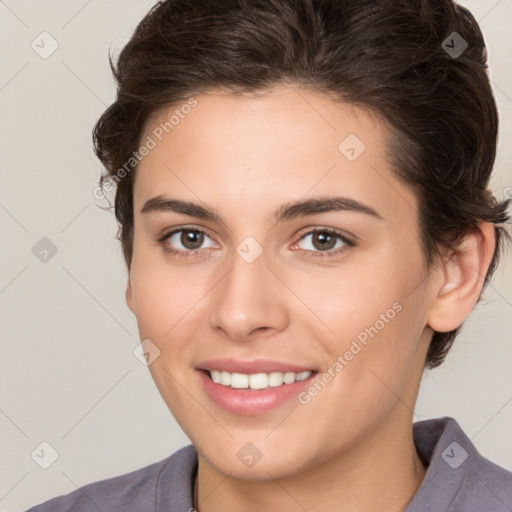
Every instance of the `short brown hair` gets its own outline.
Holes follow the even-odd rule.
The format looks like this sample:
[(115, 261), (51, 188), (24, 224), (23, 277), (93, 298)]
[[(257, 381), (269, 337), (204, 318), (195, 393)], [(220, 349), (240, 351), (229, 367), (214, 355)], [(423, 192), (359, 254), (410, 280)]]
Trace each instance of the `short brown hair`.
[[(141, 21), (114, 65), (110, 55), (110, 65), (117, 83), (117, 99), (103, 114), (93, 129), (95, 152), (108, 172), (100, 177), (100, 188), (108, 179), (116, 182), (115, 210), (126, 266), (130, 269), (133, 246), (133, 187), (136, 164), (131, 156), (139, 147), (145, 127), (152, 116), (197, 94), (222, 87), (236, 94), (263, 92), (275, 85), (293, 83), (379, 113), (390, 127), (389, 157), (397, 177), (414, 189), (419, 201), (418, 222), (425, 259), (429, 266), (447, 249), (455, 248), (469, 230), (477, 228), (480, 220), (495, 223), (496, 248), (484, 282), (485, 287), (497, 266), (503, 241), (510, 236), (501, 224), (509, 220), (507, 210), (510, 200), (498, 202), (488, 187), (496, 153), (498, 115), (487, 72), (487, 55), (482, 33), (471, 13), (450, 0), (253, 0), (168, 0), (158, 2)], [(425, 366), (432, 369), (442, 363), (461, 327), (446, 333), (434, 332)], [(455, 46), (455, 40), (464, 51), (459, 56), (447, 50)], [(117, 173), (124, 168), (121, 180)]]

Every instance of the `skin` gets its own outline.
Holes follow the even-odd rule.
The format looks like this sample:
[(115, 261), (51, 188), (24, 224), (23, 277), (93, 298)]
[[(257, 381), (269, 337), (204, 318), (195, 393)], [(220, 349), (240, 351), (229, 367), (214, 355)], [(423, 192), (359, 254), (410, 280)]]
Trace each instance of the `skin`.
[[(279, 85), (263, 95), (236, 97), (220, 90), (197, 96), (198, 105), (139, 163), (134, 188), (134, 250), (126, 292), (127, 305), (136, 316), (141, 339), (149, 338), (162, 352), (148, 368), (171, 413), (198, 450), (199, 462), (195, 485), (199, 497), (194, 507), (201, 512), (275, 510), (285, 511), (404, 511), (423, 480), (426, 471), (415, 450), (412, 435), (413, 414), (431, 333), (454, 329), (469, 315), (478, 297), (495, 245), (493, 226), (486, 223), (466, 237), (458, 250), (428, 270), (421, 249), (417, 221), (417, 200), (411, 189), (396, 180), (385, 154), (387, 129), (381, 118), (361, 108), (337, 103), (313, 91)], [(403, 308), (307, 405), (292, 399), (268, 413), (250, 416), (225, 412), (204, 393), (194, 367), (209, 358), (272, 359), (327, 370), (365, 328), (371, 326), (397, 301)], [(267, 217), (282, 204), (300, 199), (334, 194), (348, 196), (376, 209), (382, 219), (351, 211), (334, 211), (273, 223)], [(160, 194), (217, 208), (226, 225), (173, 212), (140, 214), (145, 201)], [(325, 248), (310, 235), (301, 241), (300, 236), (316, 228), (333, 229), (358, 240), (357, 245), (329, 258), (307, 257)], [(157, 238), (182, 226), (207, 232), (195, 246), (179, 233), (163, 243), (185, 253), (199, 247), (195, 255), (186, 258), (166, 253)], [(337, 148), (350, 133), (365, 143), (367, 149), (352, 163)], [(249, 264), (235, 250), (247, 236), (253, 236), (264, 252)], [(250, 468), (241, 462), (236, 453), (249, 441), (261, 452), (261, 459)], [(144, 137), (170, 115), (175, 107), (151, 120)], [(332, 253), (344, 245), (340, 239), (326, 248)]]

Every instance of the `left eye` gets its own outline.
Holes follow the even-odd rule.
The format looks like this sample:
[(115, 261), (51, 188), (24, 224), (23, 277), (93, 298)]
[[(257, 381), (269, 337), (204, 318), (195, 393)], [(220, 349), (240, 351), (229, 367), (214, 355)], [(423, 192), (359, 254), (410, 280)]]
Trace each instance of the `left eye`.
[(300, 237), (300, 241), (307, 239), (308, 237), (312, 237), (309, 245), (311, 247), (304, 250), (318, 250), (322, 252), (330, 251), (340, 247), (335, 245), (337, 240), (341, 241), (341, 246), (341, 247), (352, 244), (349, 240), (333, 230), (313, 230)]

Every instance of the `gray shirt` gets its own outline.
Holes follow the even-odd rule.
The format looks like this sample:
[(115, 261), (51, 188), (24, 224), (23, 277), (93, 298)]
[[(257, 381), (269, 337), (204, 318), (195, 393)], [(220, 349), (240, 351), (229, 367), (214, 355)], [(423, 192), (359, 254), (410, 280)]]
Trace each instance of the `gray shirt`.
[[(481, 456), (454, 418), (447, 417), (419, 421), (413, 424), (414, 443), (419, 456), (428, 468), (423, 482), (405, 512), (512, 512), (512, 473)], [(163, 460), (125, 474), (85, 485), (71, 493), (51, 499), (25, 512), (193, 512), (193, 487), (197, 466), (197, 451), (191, 443)]]

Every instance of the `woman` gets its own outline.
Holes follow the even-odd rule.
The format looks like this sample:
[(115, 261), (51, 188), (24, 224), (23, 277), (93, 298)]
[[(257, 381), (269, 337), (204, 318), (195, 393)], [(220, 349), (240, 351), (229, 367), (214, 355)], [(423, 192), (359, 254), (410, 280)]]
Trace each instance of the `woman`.
[(143, 19), (113, 68), (118, 85), (117, 101), (102, 115), (94, 130), (95, 150), (108, 172), (101, 181), (104, 190), (116, 185), (115, 211), (128, 272), (126, 303), (137, 318), (142, 352), (165, 403), (192, 443), (164, 460), (125, 475), (99, 481), (34, 508), (30, 511), (269, 511), (512, 511), (512, 473), (482, 457), (453, 417), (413, 422), (413, 412), (423, 371), (439, 366), (496, 268), (505, 239), (508, 201), (499, 204), (488, 187), (496, 152), (497, 113), (486, 70), (486, 49), (477, 23), (469, 12), (449, 1), (305, 0), (175, 0), (160, 2)]

